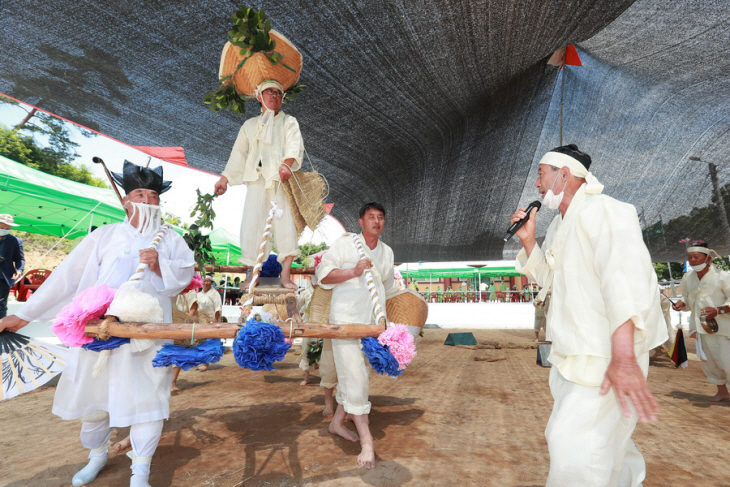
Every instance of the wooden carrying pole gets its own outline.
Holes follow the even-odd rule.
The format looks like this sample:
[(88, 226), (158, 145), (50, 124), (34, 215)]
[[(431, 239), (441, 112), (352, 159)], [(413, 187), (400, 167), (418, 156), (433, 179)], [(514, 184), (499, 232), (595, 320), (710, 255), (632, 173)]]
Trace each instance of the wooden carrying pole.
[[(148, 339), (182, 339), (235, 338), (240, 330), (240, 325), (233, 323), (202, 323), (194, 324), (186, 323), (151, 323), (119, 322), (109, 317), (104, 320), (89, 320), (86, 325), (85, 332), (86, 336), (98, 337), (100, 339), (106, 339), (111, 336), (123, 338)], [(354, 339), (368, 337), (377, 337), (383, 331), (382, 327), (377, 325), (349, 324), (344, 325), (292, 322), (294, 323), (277, 322), (276, 325), (280, 327), (287, 337), (327, 338)]]
[[(207, 272), (232, 273), (245, 273), (252, 268), (251, 266), (239, 265), (214, 265), (206, 264), (205, 268)], [(291, 274), (315, 274), (315, 269), (311, 268), (291, 268)]]

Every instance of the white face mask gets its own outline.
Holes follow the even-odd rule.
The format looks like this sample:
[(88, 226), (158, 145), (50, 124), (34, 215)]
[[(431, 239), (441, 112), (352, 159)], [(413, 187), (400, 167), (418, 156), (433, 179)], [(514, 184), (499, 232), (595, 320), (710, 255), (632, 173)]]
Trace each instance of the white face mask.
[(553, 191), (553, 188), (558, 180), (560, 175), (559, 171), (550, 189), (546, 193), (543, 198), (543, 204), (549, 208), (554, 210), (559, 208), (564, 196), (564, 190), (567, 185), (567, 179), (563, 188), (559, 194), (555, 195)]
[(697, 272), (701, 272), (707, 267), (707, 263), (706, 262), (695, 266), (690, 265), (693, 271)]
[(0, 229), (0, 237), (3, 237), (9, 234), (10, 232), (10, 230), (8, 229)]

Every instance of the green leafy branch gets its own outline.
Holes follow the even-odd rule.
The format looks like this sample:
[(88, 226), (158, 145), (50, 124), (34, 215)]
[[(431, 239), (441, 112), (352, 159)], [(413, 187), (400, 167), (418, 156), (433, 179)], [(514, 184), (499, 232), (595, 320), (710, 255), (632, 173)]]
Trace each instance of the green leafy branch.
[(217, 113), (222, 110), (230, 110), (236, 113), (244, 113), (246, 104), (250, 98), (245, 94), (240, 94), (236, 89), (231, 76), (221, 77), (220, 84), (216, 90), (212, 92), (207, 92), (204, 96), (204, 103), (208, 105), (211, 112)]
[(285, 104), (292, 101), (297, 98), (297, 97), (301, 92), (306, 85), (296, 84), (298, 85), (293, 86), (289, 89), (285, 91), (286, 96), (284, 97), (283, 102)]
[(216, 260), (212, 254), (212, 244), (208, 235), (202, 235), (201, 228), (213, 228), (213, 221), (216, 215), (212, 207), (215, 194), (201, 194), (200, 190), (196, 188), (197, 198), (197, 203), (190, 215), (191, 217), (196, 216), (195, 222), (190, 226), (189, 231), (183, 237), (188, 246), (194, 253), (194, 259), (201, 275), (205, 275), (205, 264), (215, 264)]

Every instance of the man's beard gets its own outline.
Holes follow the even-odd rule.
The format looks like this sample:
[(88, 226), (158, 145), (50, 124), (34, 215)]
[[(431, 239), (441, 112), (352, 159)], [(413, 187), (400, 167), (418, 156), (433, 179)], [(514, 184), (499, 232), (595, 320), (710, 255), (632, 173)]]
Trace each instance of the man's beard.
[(131, 206), (132, 212), (128, 219), (131, 222), (137, 214), (137, 221), (136, 230), (141, 234), (145, 236), (153, 236), (159, 229), (162, 223), (160, 207), (159, 205), (153, 205), (137, 202), (128, 201), (127, 204)]

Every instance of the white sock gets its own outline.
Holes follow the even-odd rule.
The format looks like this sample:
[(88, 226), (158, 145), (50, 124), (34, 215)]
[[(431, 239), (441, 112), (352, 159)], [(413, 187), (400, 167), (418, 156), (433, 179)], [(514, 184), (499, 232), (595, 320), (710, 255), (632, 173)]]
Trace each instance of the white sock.
[[(74, 475), (72, 479), (72, 485), (75, 487), (80, 487), (92, 482), (96, 478), (98, 474), (106, 465), (108, 456), (108, 450), (107, 452), (108, 444), (103, 447), (91, 451), (88, 464)], [(101, 450), (103, 448), (104, 452), (99, 452), (96, 450)]]
[(148, 484), (149, 474), (144, 475), (142, 474), (133, 474), (130, 480), (130, 487), (152, 487)]

